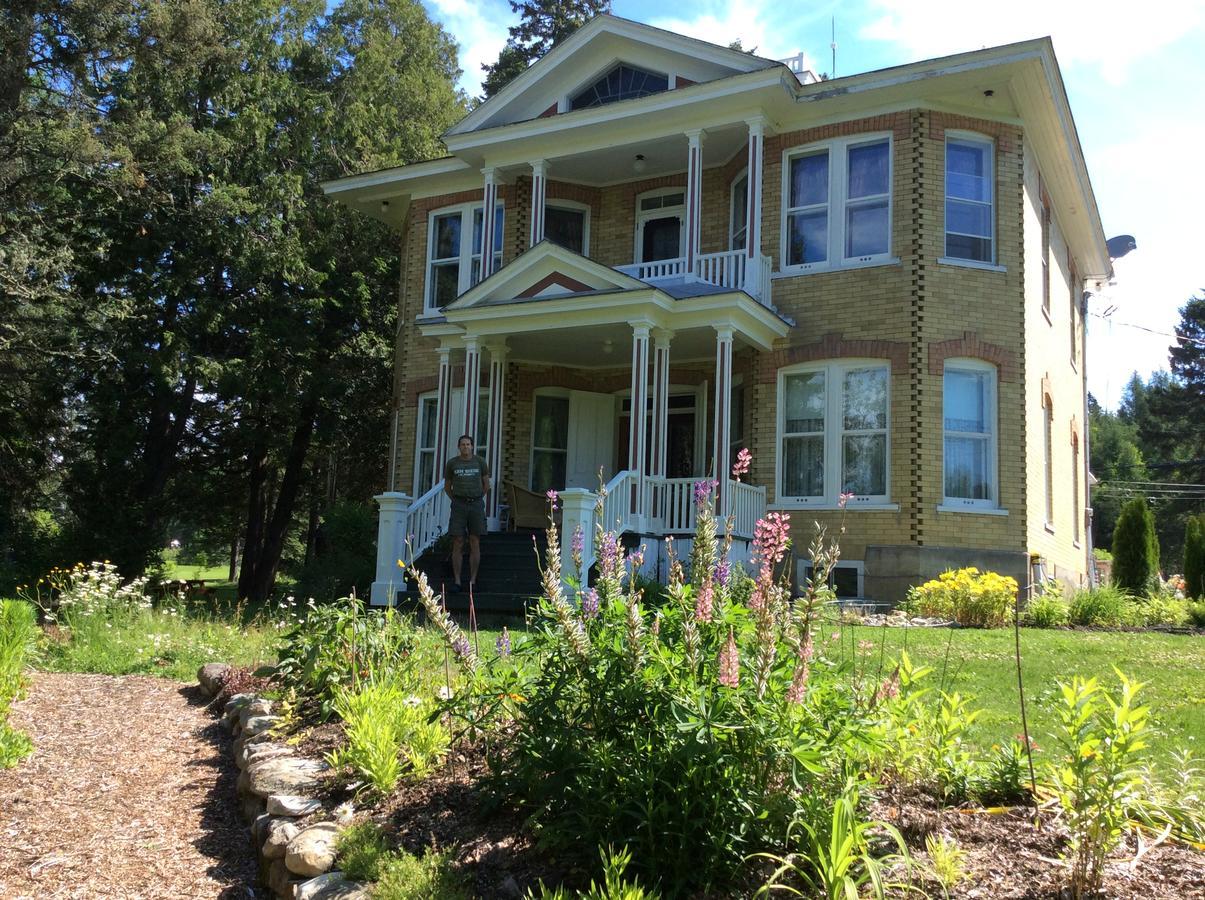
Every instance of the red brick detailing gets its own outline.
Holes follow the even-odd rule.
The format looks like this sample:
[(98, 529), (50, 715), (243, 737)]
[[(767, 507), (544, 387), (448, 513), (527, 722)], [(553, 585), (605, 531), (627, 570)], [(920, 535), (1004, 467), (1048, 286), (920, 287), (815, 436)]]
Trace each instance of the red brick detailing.
[(779, 369), (799, 363), (843, 358), (889, 359), (892, 375), (906, 374), (908, 349), (906, 342), (879, 340), (844, 340), (840, 332), (825, 334), (820, 341), (759, 354), (757, 380), (763, 383), (774, 383)]
[(675, 79), (675, 89), (697, 84), (697, 82), (679, 75)]
[(1070, 435), (1073, 446), (1078, 447), (1080, 443), (1080, 431), (1076, 417), (1074, 414), (1070, 420)]
[[(482, 188), (425, 198), (414, 201), (411, 207), (412, 213), (416, 216), (420, 214), (424, 217), (432, 211), (446, 207), (472, 202), (482, 202), (484, 187)], [(511, 213), (515, 200), (515, 189), (513, 185), (499, 184), (497, 188), (497, 199), (503, 203), (508, 215)]]
[(969, 131), (991, 137), (996, 141), (998, 153), (1011, 153), (1015, 150), (1019, 150), (1019, 146), (1016, 142), (1019, 132), (1016, 125), (996, 122), (946, 113), (932, 112), (930, 116), (930, 125), (929, 138), (944, 142), (946, 129)]
[[(438, 374), (432, 374), (411, 378), (406, 382), (405, 393), (410, 405), (416, 406), (421, 394), (434, 392), (438, 386)], [(451, 366), (452, 385), (463, 387), (464, 381), (464, 364)]]
[(557, 285), (565, 288), (571, 292), (579, 292), (595, 290), (591, 286), (558, 272), (553, 272), (522, 292), (515, 296), (520, 299), (534, 297), (550, 286)]
[(868, 132), (891, 131), (896, 141), (903, 142), (907, 140), (910, 130), (911, 113), (905, 111), (895, 113), (836, 123), (804, 129), (773, 136), (767, 135), (765, 139), (765, 149), (768, 154), (779, 154), (786, 148)]
[(1042, 405), (1049, 410), (1052, 415), (1053, 407), (1052, 386), (1049, 373), (1045, 373), (1040, 382), (1040, 386), (1042, 401)]
[(554, 102), (551, 106), (540, 114), (538, 118), (543, 118), (553, 116), (558, 113), (558, 103)]
[[(596, 220), (601, 214), (601, 191), (598, 189), (566, 182), (561, 182), (549, 180), (546, 186), (546, 204), (556, 200), (570, 200), (589, 206), (592, 220)], [(596, 223), (592, 221), (592, 228)]]
[(966, 330), (961, 338), (929, 342), (929, 374), (939, 376), (944, 373), (944, 363), (947, 358), (965, 357), (987, 361), (997, 366), (1000, 381), (1015, 382), (1019, 380), (1019, 369), (1016, 354), (1007, 348), (980, 340), (975, 332)]

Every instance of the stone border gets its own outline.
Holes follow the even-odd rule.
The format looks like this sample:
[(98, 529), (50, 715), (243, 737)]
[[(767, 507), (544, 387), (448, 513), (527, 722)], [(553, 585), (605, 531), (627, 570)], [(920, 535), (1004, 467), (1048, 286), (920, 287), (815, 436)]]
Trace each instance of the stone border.
[[(257, 855), (260, 881), (282, 900), (369, 900), (367, 885), (345, 879), (341, 872), (333, 871), (337, 835), (350, 824), (353, 811), (349, 804), (330, 809), (312, 795), (332, 773), (326, 761), (298, 757), (293, 747), (274, 741), (270, 730), (282, 720), (272, 713), (272, 701), (254, 694), (235, 694), (223, 705), (222, 723), (235, 737), (232, 748), (233, 758), (240, 771), (236, 789), (244, 820), (250, 824), (249, 835)], [(198, 683), (205, 696), (217, 697), (231, 668), (226, 664), (210, 663), (198, 670)]]

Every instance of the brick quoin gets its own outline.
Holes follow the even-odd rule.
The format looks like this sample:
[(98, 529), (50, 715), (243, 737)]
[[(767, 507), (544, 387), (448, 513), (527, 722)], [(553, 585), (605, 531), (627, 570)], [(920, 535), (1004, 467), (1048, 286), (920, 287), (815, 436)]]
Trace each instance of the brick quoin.
[(961, 338), (929, 343), (929, 375), (942, 376), (946, 359), (962, 357), (980, 359), (997, 365), (1000, 381), (1017, 382), (1020, 376), (1019, 368), (1015, 352), (1004, 347), (981, 340), (975, 332), (966, 330)]
[(907, 360), (908, 348), (905, 342), (882, 340), (868, 340), (862, 339), (844, 340), (840, 332), (828, 333), (818, 342), (785, 348), (761, 355), (758, 380), (763, 383), (775, 382), (778, 369), (798, 363), (843, 358), (857, 358), (886, 359), (890, 361), (892, 375), (906, 374), (908, 367)]

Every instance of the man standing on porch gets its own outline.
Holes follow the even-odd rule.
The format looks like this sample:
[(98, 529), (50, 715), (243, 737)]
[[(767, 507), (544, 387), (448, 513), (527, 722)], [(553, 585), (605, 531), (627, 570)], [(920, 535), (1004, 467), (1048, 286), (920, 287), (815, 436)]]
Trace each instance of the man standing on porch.
[(453, 592), (462, 591), (461, 579), (464, 537), (467, 532), (469, 540), (470, 585), (475, 586), (480, 560), (480, 536), (487, 530), (483, 499), (490, 489), (490, 473), (487, 463), (474, 452), (474, 439), (466, 433), (458, 439), (458, 455), (448, 460), (444, 470), (444, 489), (451, 499), (448, 528), (453, 540), (452, 561), (454, 583)]

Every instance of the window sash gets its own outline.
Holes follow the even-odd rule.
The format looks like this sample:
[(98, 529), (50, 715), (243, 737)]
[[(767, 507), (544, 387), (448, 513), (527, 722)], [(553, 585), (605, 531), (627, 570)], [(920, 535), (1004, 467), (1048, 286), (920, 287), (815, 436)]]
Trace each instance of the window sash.
[[(429, 220), (427, 264), (427, 280), (424, 297), (424, 313), (433, 312), (455, 301), (460, 295), (480, 281), (480, 269), (483, 209), (481, 204), (470, 204), (433, 212)], [(494, 271), (500, 267), (502, 259), (504, 208), (502, 202), (495, 205)], [(471, 234), (471, 240), (464, 240), (466, 233)]]
[(886, 503), (889, 495), (890, 445), (890, 368), (877, 361), (837, 363), (782, 372), (779, 381), (779, 461), (778, 500), (809, 505), (837, 504), (841, 492), (853, 492), (857, 501)]
[(998, 503), (995, 412), (996, 408), (996, 371), (988, 365), (958, 364), (947, 360), (943, 378), (942, 416), (943, 434), (943, 503), (961, 506), (995, 508)]
[(945, 177), (945, 257), (990, 264), (994, 262), (994, 146), (990, 141), (965, 137), (949, 136), (946, 142)]

